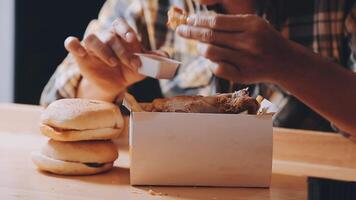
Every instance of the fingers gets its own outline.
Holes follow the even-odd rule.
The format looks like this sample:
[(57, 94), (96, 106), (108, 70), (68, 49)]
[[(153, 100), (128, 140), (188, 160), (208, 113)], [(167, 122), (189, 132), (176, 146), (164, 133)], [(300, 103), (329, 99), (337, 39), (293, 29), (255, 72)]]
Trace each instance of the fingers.
[(113, 34), (107, 43), (112, 49), (115, 55), (118, 57), (120, 61), (126, 65), (129, 65), (129, 54), (125, 47), (125, 46), (121, 40), (117, 37), (114, 35)]
[(235, 63), (239, 62), (241, 56), (242, 56), (240, 52), (230, 49), (220, 47), (212, 44), (200, 43), (199, 42), (198, 47), (199, 54), (208, 59), (214, 62), (226, 62), (235, 64)]
[(244, 31), (248, 29), (249, 27), (253, 26), (255, 22), (259, 20), (257, 15), (207, 15), (201, 14), (203, 15), (193, 15), (189, 16), (187, 20), (188, 24), (189, 25), (193, 26), (204, 27), (216, 30), (227, 31), (234, 31), (232, 32), (240, 31)]
[(251, 57), (244, 53), (240, 51), (236, 51), (231, 49), (222, 48), (218, 46), (203, 43), (199, 43), (198, 48), (199, 53), (203, 56), (215, 63), (217, 63), (217, 65), (211, 67), (213, 73), (217, 76), (232, 81), (236, 82), (243, 83), (246, 77), (242, 76), (241, 70), (237, 66), (247, 66), (246, 58), (250, 59)]
[(129, 50), (129, 44), (120, 38), (113, 34), (112, 35), (107, 43), (111, 48), (115, 54), (123, 64), (130, 67), (135, 70), (141, 65), (141, 63), (139, 59), (135, 56), (132, 54), (134, 53)]
[(138, 39), (137, 39), (135, 31), (128, 25), (126, 21), (121, 19), (118, 19), (113, 22), (113, 25), (115, 33), (119, 35), (122, 39), (128, 43), (135, 45), (135, 48), (140, 47), (139, 43), (140, 44)]
[(183, 25), (182, 25), (178, 27), (176, 31), (181, 36), (190, 39), (198, 40), (202, 42), (211, 43), (216, 42), (221, 40), (225, 40), (223, 36), (222, 38), (222, 33), (219, 33), (211, 29), (204, 28), (191, 26)]
[[(113, 32), (119, 36), (118, 42), (115, 43), (116, 47), (112, 47), (118, 49), (121, 51), (124, 51), (121, 48), (125, 46), (126, 52), (130, 53), (126, 53), (120, 57), (118, 58), (122, 59), (122, 62), (136, 69), (140, 66), (141, 66), (141, 62), (139, 58), (132, 54), (142, 52), (142, 49), (141, 44), (138, 39), (134, 30), (129, 26), (125, 20), (121, 19), (118, 19), (113, 22)], [(118, 52), (118, 54), (122, 54), (122, 52)], [(120, 40), (122, 42), (119, 44)], [(121, 47), (118, 46), (121, 45)]]
[(229, 47), (234, 49), (238, 49), (242, 47), (244, 42), (243, 38), (240, 33), (233, 33), (218, 31), (211, 29), (202, 27), (198, 27), (183, 25), (182, 25), (177, 28), (177, 33), (181, 36), (190, 39), (198, 40), (198, 41), (206, 43), (213, 43), (211, 44), (219, 45), (225, 47)]
[(210, 66), (211, 69), (214, 74), (218, 77), (235, 82), (243, 83), (244, 82), (242, 78), (241, 74), (238, 68), (230, 64), (223, 62), (217, 62), (219, 63), (214, 63), (214, 65)]
[(116, 56), (114, 52), (94, 34), (89, 34), (84, 40), (85, 47), (90, 51), (94, 53), (97, 57), (110, 66), (113, 67), (117, 66), (119, 63), (119, 61)]
[(69, 52), (76, 57), (83, 57), (87, 55), (87, 52), (85, 48), (83, 47), (78, 39), (78, 38), (70, 36), (65, 40), (64, 45), (68, 52)]

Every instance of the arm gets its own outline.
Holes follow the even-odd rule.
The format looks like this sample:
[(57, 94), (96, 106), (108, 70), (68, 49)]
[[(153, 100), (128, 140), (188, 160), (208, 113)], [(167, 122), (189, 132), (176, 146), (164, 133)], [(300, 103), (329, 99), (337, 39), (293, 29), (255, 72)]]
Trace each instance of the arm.
[(200, 53), (204, 56), (217, 63), (217, 67), (211, 69), (216, 75), (236, 82), (249, 83), (267, 82), (277, 84), (289, 91), (302, 101), (321, 114), (341, 129), (346, 132), (356, 135), (356, 125), (355, 120), (356, 106), (350, 105), (350, 103), (356, 102), (356, 92), (353, 88), (356, 84), (356, 75), (344, 69), (337, 64), (330, 62), (311, 52), (307, 49), (291, 41), (286, 40), (265, 21), (257, 16), (251, 15), (219, 15), (215, 16), (193, 16), (188, 19), (189, 24), (178, 27), (177, 32), (184, 37), (199, 40), (201, 43)]
[(133, 55), (136, 52), (142, 52), (141, 46), (134, 32), (124, 20), (116, 20), (113, 26), (113, 31), (104, 33), (104, 37), (100, 37), (101, 35), (91, 33), (86, 36), (82, 43), (77, 38), (69, 37), (65, 42), (65, 48), (73, 55), (83, 77), (78, 87), (77, 94), (78, 98), (96, 99), (110, 102), (114, 102), (119, 95), (129, 86), (144, 79), (144, 76), (137, 73), (138, 67), (141, 65), (139, 59)]
[(294, 47), (290, 50), (293, 55), (289, 64), (284, 67), (295, 70), (288, 72), (283, 72), (280, 78), (276, 79), (276, 83), (290, 92), (295, 96), (333, 123), (339, 128), (344, 131), (351, 134), (355, 137), (356, 135), (356, 125), (355, 121), (356, 117), (356, 105), (353, 104), (356, 102), (356, 74), (343, 68), (343, 67), (335, 63), (330, 62), (311, 52), (303, 47), (293, 43)]
[[(65, 98), (74, 98), (78, 97), (99, 99), (109, 101), (113, 101), (116, 95), (101, 90), (81, 75), (83, 75), (77, 60), (79, 54), (71, 52), (57, 69), (42, 93), (40, 103), (45, 106), (58, 99)], [(127, 0), (116, 0), (118, 1), (108, 0), (104, 5), (99, 15), (98, 20), (93, 20), (88, 26), (85, 34), (85, 38), (94, 33), (99, 34), (109, 30), (113, 21), (117, 18), (127, 16), (126, 20), (128, 20), (131, 25), (135, 25), (135, 19), (129, 13), (131, 12), (129, 8), (131, 1)], [(78, 41), (73, 38), (66, 42), (66, 49), (74, 51), (79, 47), (76, 42)]]

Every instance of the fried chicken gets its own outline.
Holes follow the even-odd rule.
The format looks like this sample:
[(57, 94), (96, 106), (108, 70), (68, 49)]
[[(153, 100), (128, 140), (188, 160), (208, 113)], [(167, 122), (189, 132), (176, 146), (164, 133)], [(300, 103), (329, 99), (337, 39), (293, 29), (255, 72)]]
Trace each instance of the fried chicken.
[(150, 112), (173, 112), (196, 113), (229, 113), (236, 114), (247, 111), (248, 114), (256, 114), (260, 106), (256, 99), (249, 97), (248, 92), (246, 89), (233, 93), (225, 94), (221, 94), (214, 96), (202, 97), (204, 96), (178, 96), (173, 98), (159, 99), (154, 100), (152, 103), (142, 105), (143, 110)]
[(183, 24), (187, 24), (187, 20), (188, 16), (187, 12), (175, 6), (172, 6), (168, 12), (168, 19), (167, 26), (173, 30), (175, 30), (179, 25)]

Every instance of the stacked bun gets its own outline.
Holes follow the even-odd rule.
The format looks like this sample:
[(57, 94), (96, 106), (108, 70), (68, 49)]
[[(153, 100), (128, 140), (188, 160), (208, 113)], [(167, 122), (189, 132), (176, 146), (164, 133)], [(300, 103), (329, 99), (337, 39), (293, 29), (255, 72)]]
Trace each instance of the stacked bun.
[(63, 99), (54, 102), (48, 106), (42, 115), (41, 120), (40, 130), (42, 134), (50, 138), (47, 143), (43, 146), (41, 150), (32, 154), (32, 159), (39, 169), (57, 174), (66, 175), (87, 175), (94, 174), (110, 170), (118, 156), (118, 149), (111, 140), (117, 138), (124, 128), (124, 121), (119, 109), (116, 105), (106, 102), (94, 100), (80, 99)]

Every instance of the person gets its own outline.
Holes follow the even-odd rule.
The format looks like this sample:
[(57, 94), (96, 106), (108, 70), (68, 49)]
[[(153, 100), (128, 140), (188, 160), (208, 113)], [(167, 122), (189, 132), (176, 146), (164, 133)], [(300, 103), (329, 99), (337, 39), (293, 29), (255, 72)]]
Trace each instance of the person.
[[(321, 57), (304, 47), (290, 40), (286, 39), (278, 32), (265, 20), (255, 15), (196, 15), (188, 17), (188, 25), (180, 25), (177, 29), (178, 34), (185, 38), (197, 40), (201, 43), (200, 54), (216, 63), (212, 70), (216, 76), (222, 77), (235, 82), (250, 83), (257, 83), (262, 82), (275, 84), (280, 86), (294, 95), (299, 99), (324, 116), (342, 130), (356, 137), (356, 124), (355, 122), (356, 106), (352, 103), (356, 101), (356, 73), (346, 69), (336, 63)], [(349, 16), (348, 30), (352, 33), (356, 24), (350, 21), (355, 20), (355, 16)], [(351, 13), (356, 15), (356, 6)], [(351, 44), (354, 49), (356, 44), (355, 44)]]
[[(41, 105), (47, 105), (58, 98), (91, 98), (114, 102), (120, 100), (120, 96), (127, 88), (141, 101), (149, 101), (162, 95), (166, 97), (178, 95), (208, 95), (225, 92), (231, 92), (247, 86), (215, 77), (211, 70), (216, 64), (209, 59), (198, 56), (197, 42), (183, 38), (166, 28), (167, 17), (166, 13), (173, 4), (194, 13), (194, 7), (190, 0), (165, 1), (161, 0), (148, 1), (132, 0), (108, 0), (104, 6), (98, 19), (89, 24), (83, 41), (80, 43), (79, 39), (71, 37), (66, 40), (66, 47), (70, 54), (58, 68), (45, 88), (41, 98)], [(269, 20), (275, 29), (283, 33), (286, 37), (306, 46), (326, 57), (336, 60), (341, 63), (345, 61), (344, 42), (345, 38), (340, 27), (343, 22), (343, 16), (348, 14), (348, 2), (344, 1), (331, 2), (327, 1), (298, 1), (298, 8), (293, 2), (282, 0), (200, 0), (201, 4), (208, 5), (210, 9), (218, 13), (231, 14), (257, 14)], [(251, 91), (262, 94), (280, 107), (280, 111), (274, 116), (274, 125), (292, 128), (298, 128), (324, 130), (330, 130), (329, 123), (288, 93), (273, 85), (261, 84), (251, 87)], [(159, 86), (154, 82), (136, 74), (136, 68), (140, 65), (133, 55), (134, 52), (149, 52), (164, 56), (168, 55), (183, 62), (175, 79), (167, 81), (160, 79)], [(290, 15), (282, 15), (288, 9), (292, 10)], [(323, 17), (331, 18), (334, 20), (323, 20)], [(322, 16), (319, 18), (313, 18), (309, 16)], [(148, 96), (142, 98), (142, 94), (148, 94)], [(154, 86), (147, 88), (147, 83)], [(116, 18), (120, 19), (111, 25)]]
[[(160, 0), (147, 1), (139, 0), (108, 0), (104, 5), (99, 15), (98, 20), (94, 20), (89, 24), (81, 45), (78, 38), (70, 37), (66, 40), (65, 45), (70, 54), (57, 69), (42, 93), (41, 100), (41, 105), (47, 105), (57, 99), (64, 98), (91, 98), (108, 101), (117, 101), (117, 97), (124, 92), (128, 85), (134, 85), (131, 91), (139, 101), (149, 101), (162, 96), (156, 89), (161, 90), (165, 97), (174, 96), (179, 94), (192, 95), (208, 95), (215, 94), (218, 89), (218, 84), (209, 68), (212, 63), (208, 59), (202, 58), (196, 59), (197, 53), (194, 42), (188, 41), (179, 37), (171, 30), (166, 27), (168, 10), (173, 4), (194, 12), (194, 6), (191, 0), (164, 1)], [(135, 59), (132, 53), (149, 52), (163, 55), (167, 54), (183, 63), (179, 70), (179, 74), (173, 81), (161, 81), (160, 88), (152, 80), (148, 80), (140, 76), (126, 76), (126, 72), (137, 67), (137, 61), (128, 61), (128, 57)], [(253, 4), (254, 0), (239, 0), (241, 7), (235, 11), (241, 14), (254, 13)], [(112, 61), (106, 60), (106, 54), (108, 59), (112, 57)], [(120, 80), (130, 80), (124, 83)], [(124, 68), (124, 73), (120, 72)], [(139, 82), (144, 82), (141, 86)], [(150, 87), (146, 86), (151, 83)]]

